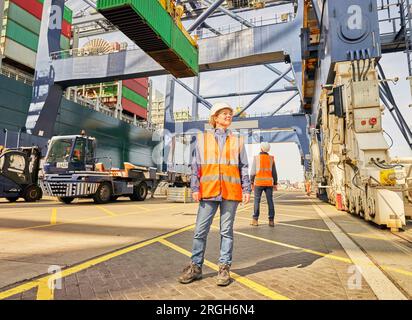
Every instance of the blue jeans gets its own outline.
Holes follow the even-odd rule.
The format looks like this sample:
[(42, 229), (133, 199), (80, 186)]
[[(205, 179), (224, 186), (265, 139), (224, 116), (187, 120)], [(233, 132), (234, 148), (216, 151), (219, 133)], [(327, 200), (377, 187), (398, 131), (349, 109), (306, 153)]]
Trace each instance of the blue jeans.
[(200, 267), (203, 265), (207, 239), (211, 224), (219, 206), (220, 206), (220, 233), (221, 237), (220, 248), (220, 254), (219, 263), (231, 265), (232, 261), (233, 243), (233, 226), (236, 212), (239, 202), (224, 200), (222, 201), (200, 201), (193, 242), (192, 254), (191, 261)]
[(253, 218), (254, 218), (258, 219), (260, 214), (260, 204), (261, 198), (263, 191), (265, 192), (269, 211), (268, 216), (269, 214), (269, 219), (274, 219), (275, 214), (273, 198), (273, 187), (267, 187), (255, 186), (254, 195), (254, 211)]

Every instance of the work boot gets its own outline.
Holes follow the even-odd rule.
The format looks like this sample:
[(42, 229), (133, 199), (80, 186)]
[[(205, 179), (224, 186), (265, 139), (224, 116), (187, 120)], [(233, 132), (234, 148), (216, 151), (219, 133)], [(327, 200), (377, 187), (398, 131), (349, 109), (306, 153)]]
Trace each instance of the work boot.
[(219, 264), (219, 271), (216, 280), (216, 284), (219, 286), (225, 286), (229, 285), (231, 280), (230, 275), (230, 265), (226, 264)]
[(258, 219), (254, 218), (253, 217), (251, 224), (252, 226), (256, 226), (257, 228), (258, 224)]
[(183, 284), (187, 284), (196, 280), (198, 280), (202, 278), (202, 269), (198, 266), (192, 262), (189, 266), (185, 267), (181, 275), (178, 279), (179, 282)]
[(269, 225), (270, 227), (274, 227), (274, 219), (269, 219)]

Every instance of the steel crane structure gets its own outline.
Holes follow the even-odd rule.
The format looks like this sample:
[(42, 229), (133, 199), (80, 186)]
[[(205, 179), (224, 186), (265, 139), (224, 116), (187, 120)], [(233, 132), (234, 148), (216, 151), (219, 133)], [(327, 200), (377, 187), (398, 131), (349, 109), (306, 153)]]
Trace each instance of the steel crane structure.
[[(269, 69), (273, 74), (273, 79), (261, 92), (251, 92), (224, 94), (218, 96), (252, 95), (252, 99), (237, 115), (233, 125), (252, 143), (261, 141), (278, 142), (290, 141), (298, 143), (307, 177), (317, 188), (319, 196), (324, 196), (342, 210), (351, 211), (377, 223), (396, 229), (405, 225), (403, 198), (407, 184), (405, 178), (406, 159), (393, 163), (388, 152), (389, 147), (384, 138), (381, 119), (384, 106), (389, 110), (408, 145), (412, 147), (412, 133), (403, 116), (403, 111), (397, 104), (379, 61), (383, 54), (402, 51), (406, 53), (406, 62), (411, 76), (411, 50), (412, 46), (411, 11), (409, 0), (333, 0), (235, 1), (212, 0), (192, 1), (178, 1), (186, 8), (182, 19), (188, 25), (187, 30), (200, 36), (198, 42), (200, 76), (194, 78), (194, 86), (190, 87), (178, 79), (169, 76), (167, 83), (164, 141), (170, 142), (174, 136), (191, 135), (206, 128), (205, 122), (198, 120), (199, 106), (210, 108), (209, 98), (201, 94), (199, 81), (203, 72), (250, 66)], [(77, 56), (76, 51), (56, 52), (56, 40), (50, 26), (53, 10), (49, 19), (43, 19), (36, 70), (33, 100), (25, 126), (33, 135), (50, 136), (64, 89), (68, 86), (145, 76), (163, 75), (170, 73), (136, 46), (125, 51), (95, 56)], [(279, 23), (256, 25), (240, 16), (239, 11), (254, 10), (259, 6), (273, 7), (288, 4), (293, 8), (293, 17)], [(285, 102), (275, 107), (270, 117), (240, 118), (239, 114), (252, 107), (264, 94), (290, 91), (291, 95)], [(182, 123), (173, 120), (174, 90), (177, 82), (193, 95), (192, 111), (193, 119)], [(240, 28), (229, 32), (212, 27), (209, 18), (225, 15), (237, 22)], [(298, 113), (278, 116), (277, 112), (299, 95), (301, 106)], [(102, 15), (78, 18), (90, 24), (96, 22), (111, 32), (116, 29), (108, 22), (102, 24)], [(64, 0), (44, 0), (44, 15), (51, 6), (56, 9), (64, 5)], [(164, 143), (165, 159), (173, 152), (173, 143)], [(78, 35), (94, 32), (78, 23)], [(279, 63), (289, 64), (285, 71), (276, 68)], [(288, 82), (284, 88), (273, 88), (282, 81)], [(200, 37), (206, 29), (210, 36)]]

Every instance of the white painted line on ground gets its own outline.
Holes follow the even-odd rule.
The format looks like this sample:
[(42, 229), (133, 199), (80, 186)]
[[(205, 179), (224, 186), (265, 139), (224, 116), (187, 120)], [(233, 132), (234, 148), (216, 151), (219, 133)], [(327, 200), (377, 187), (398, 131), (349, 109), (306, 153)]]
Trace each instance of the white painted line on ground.
[(408, 300), (403, 294), (388, 278), (366, 255), (328, 216), (320, 207), (313, 203), (313, 207), (331, 231), (334, 236), (341, 245), (349, 257), (357, 267), (379, 300)]

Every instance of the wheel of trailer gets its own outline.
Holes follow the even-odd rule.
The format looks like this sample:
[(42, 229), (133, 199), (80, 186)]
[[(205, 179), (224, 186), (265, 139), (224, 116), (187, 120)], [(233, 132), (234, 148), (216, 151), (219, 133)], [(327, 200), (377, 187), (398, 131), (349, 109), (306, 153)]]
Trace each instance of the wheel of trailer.
[(29, 188), (28, 186), (24, 192), (24, 194), (23, 198), (24, 198), (26, 202), (34, 202), (40, 200), (42, 197), (42, 192), (41, 188), (36, 185), (30, 185)]
[(71, 204), (69, 203), (73, 202), (74, 198), (72, 197), (58, 197), (58, 201), (59, 201), (66, 204)]
[(133, 191), (133, 195), (129, 196), (132, 201), (143, 201), (146, 199), (148, 192), (148, 187), (146, 183), (144, 181), (137, 186), (135, 186)]
[(13, 203), (17, 201), (19, 197), (6, 197), (6, 198), (9, 202)]
[(105, 183), (101, 183), (93, 197), (95, 203), (100, 204), (106, 203), (110, 202), (110, 201), (112, 197), (112, 189), (111, 184), (107, 183), (109, 182), (103, 182)]

